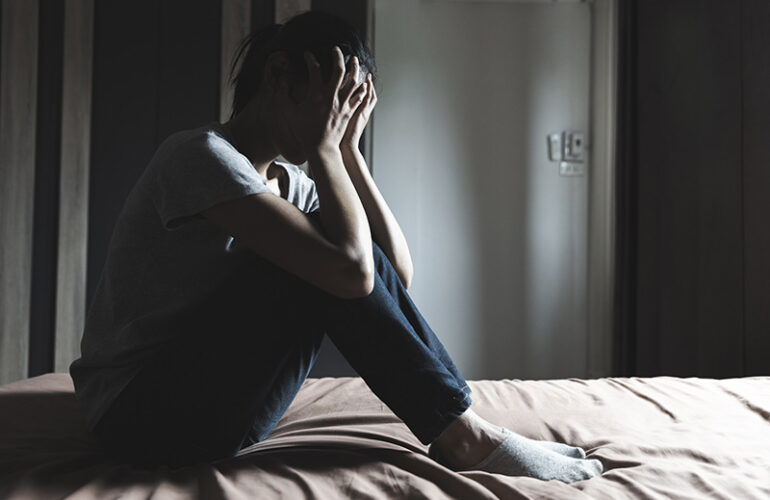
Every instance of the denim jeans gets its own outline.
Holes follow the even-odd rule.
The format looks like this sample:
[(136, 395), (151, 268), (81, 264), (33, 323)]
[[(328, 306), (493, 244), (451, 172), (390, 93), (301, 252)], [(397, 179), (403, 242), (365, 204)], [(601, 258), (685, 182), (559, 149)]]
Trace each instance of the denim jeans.
[(384, 252), (374, 243), (375, 285), (371, 295), (354, 299), (339, 299), (260, 258), (255, 261), (260, 267), (260, 290), (250, 300), (271, 313), (261, 320), (258, 335), (231, 334), (227, 327), (204, 339), (182, 336), (166, 347), (134, 377), (97, 424), (94, 433), (107, 451), (138, 466), (168, 465), (173, 467), (234, 456), (243, 447), (266, 439), (293, 400), (312, 367), (325, 333), (374, 393), (400, 418), (423, 444), (428, 444), (471, 405), (470, 389), (436, 335), (416, 308)]

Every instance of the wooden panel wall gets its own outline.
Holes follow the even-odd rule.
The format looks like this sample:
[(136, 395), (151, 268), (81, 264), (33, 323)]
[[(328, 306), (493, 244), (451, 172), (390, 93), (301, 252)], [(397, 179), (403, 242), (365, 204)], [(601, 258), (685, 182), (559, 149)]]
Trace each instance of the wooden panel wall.
[(34, 207), (34, 222), (32, 279), (29, 350), (29, 374), (33, 376), (49, 372), (54, 362), (54, 343), (56, 304), (56, 280), (58, 256), (58, 240), (60, 161), (63, 56), (64, 26), (64, 2), (57, 0), (41, 0), (39, 14), (39, 36), (37, 125), (35, 139), (36, 157)]
[(283, 23), (290, 18), (297, 14), (311, 9), (311, 0), (277, 0), (275, 3), (275, 23)]
[(38, 0), (2, 0), (2, 39), (0, 43), (0, 64), (2, 71), (0, 82), (0, 383), (25, 377), (27, 372), (30, 325), (31, 271), (32, 259), (35, 161), (35, 140), (37, 105)]
[(276, 0), (252, 0), (251, 5), (251, 30), (257, 30), (267, 25), (275, 23), (276, 13)]
[(234, 57), (240, 43), (250, 32), (252, 23), (251, 0), (222, 0), (222, 7), (220, 66), (220, 108), (219, 122), (225, 122), (229, 120), (232, 109), (233, 89), (230, 83), (230, 75)]
[(61, 151), (59, 206), (59, 232), (56, 305), (55, 364), (55, 371), (67, 371), (70, 363), (79, 356), (81, 334), (85, 325), (88, 217), (88, 189), (90, 165), (90, 136), (93, 28), (93, 0), (67, 0), (64, 9), (64, 34), (63, 53)]

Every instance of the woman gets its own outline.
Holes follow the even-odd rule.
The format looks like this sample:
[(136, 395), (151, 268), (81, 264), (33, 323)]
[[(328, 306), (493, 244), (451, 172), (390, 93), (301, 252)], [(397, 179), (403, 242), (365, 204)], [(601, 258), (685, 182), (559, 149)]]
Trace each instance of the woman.
[[(87, 317), (80, 358), (70, 366), (77, 395), (94, 433), (108, 451), (141, 466), (178, 466), (232, 456), (243, 447), (265, 439), (282, 416), (310, 371), (325, 333), (372, 389), (429, 449), (430, 456), (456, 471), (473, 469), (571, 482), (601, 473), (601, 463), (586, 459), (582, 449), (557, 443), (532, 441), (486, 421), (474, 413), (468, 385), (405, 291), (412, 279), (412, 263), (402, 231), (373, 181), (357, 145), (377, 100), (373, 82), (374, 62), (353, 28), (333, 16), (310, 12), (253, 34), (238, 53), (232, 119), (175, 134), (163, 142), (129, 195), (112, 236), (107, 261)], [(315, 182), (293, 165), (309, 161)], [(281, 154), (289, 163), (275, 160)]]

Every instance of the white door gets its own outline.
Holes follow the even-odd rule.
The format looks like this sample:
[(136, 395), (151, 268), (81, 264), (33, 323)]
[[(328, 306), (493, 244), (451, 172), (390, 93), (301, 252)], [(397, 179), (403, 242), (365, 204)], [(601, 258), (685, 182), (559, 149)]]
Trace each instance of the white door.
[(378, 102), (374, 117), (373, 167), (375, 179), (406, 233), (416, 268), (410, 294), (467, 379), (586, 377), (586, 301), (588, 161), (583, 176), (561, 176), (558, 163), (548, 160), (546, 135), (566, 130), (589, 131), (590, 7), (585, 3), (458, 0), (376, 0), (375, 51), (379, 71)]

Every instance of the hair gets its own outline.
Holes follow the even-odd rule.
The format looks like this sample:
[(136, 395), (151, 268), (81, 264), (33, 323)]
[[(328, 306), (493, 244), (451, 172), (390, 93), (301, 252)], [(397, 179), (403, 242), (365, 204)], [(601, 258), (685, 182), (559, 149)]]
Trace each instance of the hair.
[[(267, 26), (252, 33), (243, 40), (237, 49), (230, 72), (230, 80), (234, 87), (234, 93), (231, 118), (240, 112), (259, 90), (266, 61), (270, 54), (277, 51), (286, 51), (289, 61), (289, 83), (294, 84), (308, 81), (309, 77), (304, 56), (305, 51), (311, 52), (319, 63), (322, 77), (326, 81), (331, 73), (332, 61), (332, 50), (335, 45), (339, 47), (345, 57), (345, 62), (354, 55), (358, 58), (361, 70), (365, 70), (372, 74), (373, 81), (376, 75), (376, 67), (371, 52), (361, 39), (353, 26), (339, 17), (321, 11), (309, 11), (292, 17), (284, 24), (275, 24)], [(240, 69), (235, 73), (240, 62)]]

